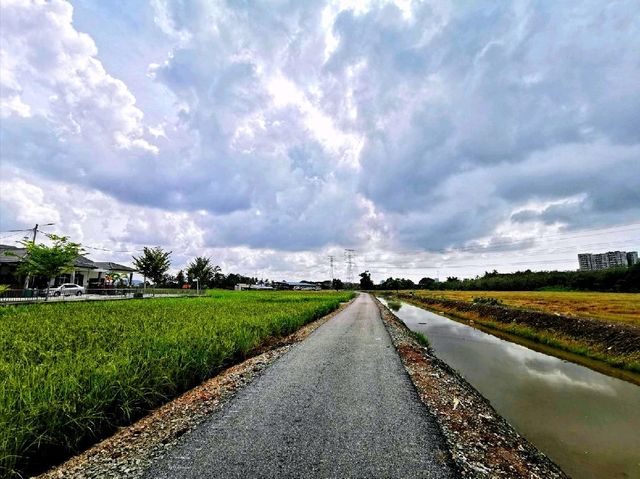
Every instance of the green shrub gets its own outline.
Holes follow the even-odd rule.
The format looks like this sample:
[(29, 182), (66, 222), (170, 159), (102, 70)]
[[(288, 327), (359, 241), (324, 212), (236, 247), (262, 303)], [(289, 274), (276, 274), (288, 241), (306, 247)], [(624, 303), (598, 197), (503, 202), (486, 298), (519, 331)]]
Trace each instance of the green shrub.
[(429, 347), (430, 343), (427, 336), (424, 334), (420, 332), (414, 331), (412, 331), (412, 335), (417, 342), (424, 347)]
[(472, 301), (474, 304), (478, 304), (494, 306), (503, 306), (503, 302), (499, 299), (491, 297), (474, 297)]
[(402, 306), (401, 302), (396, 300), (388, 300), (387, 303), (388, 307), (392, 310), (396, 312), (400, 310)]

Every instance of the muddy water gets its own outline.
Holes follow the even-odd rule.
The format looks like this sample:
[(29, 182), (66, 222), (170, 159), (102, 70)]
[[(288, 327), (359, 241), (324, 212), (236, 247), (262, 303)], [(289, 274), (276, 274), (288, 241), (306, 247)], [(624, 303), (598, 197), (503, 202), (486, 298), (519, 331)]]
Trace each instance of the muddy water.
[(575, 478), (640, 478), (640, 386), (596, 372), (586, 367), (535, 351), (403, 302), (396, 314), (410, 329), (426, 334), (437, 355), (460, 373), (489, 400), (496, 410), (504, 417), (524, 436), (555, 461), (566, 473)]

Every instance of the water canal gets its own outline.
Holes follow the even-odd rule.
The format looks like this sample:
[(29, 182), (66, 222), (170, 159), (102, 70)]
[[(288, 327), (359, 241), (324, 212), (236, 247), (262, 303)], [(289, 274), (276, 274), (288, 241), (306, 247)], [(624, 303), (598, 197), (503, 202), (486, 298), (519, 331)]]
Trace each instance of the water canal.
[(490, 401), (494, 408), (524, 436), (557, 463), (569, 475), (575, 478), (640, 478), (640, 387), (636, 385), (568, 361), (536, 351), (406, 303), (395, 313), (412, 330), (426, 334), (436, 354), (461, 374)]

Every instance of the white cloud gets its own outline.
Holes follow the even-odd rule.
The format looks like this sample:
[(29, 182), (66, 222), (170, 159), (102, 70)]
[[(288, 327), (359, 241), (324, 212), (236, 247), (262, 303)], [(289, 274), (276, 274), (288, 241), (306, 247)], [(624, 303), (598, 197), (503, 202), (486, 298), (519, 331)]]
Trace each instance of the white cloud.
[(158, 149), (143, 137), (143, 114), (135, 105), (135, 99), (123, 82), (110, 76), (97, 58), (97, 48), (89, 35), (75, 31), (72, 22), (73, 9), (70, 4), (61, 0), (28, 2), (9, 0), (3, 3), (2, 54), (3, 74), (8, 80), (2, 83), (2, 99), (4, 104), (13, 105), (12, 111), (21, 116), (32, 112), (46, 118), (62, 139), (68, 136), (80, 135), (88, 141), (106, 141), (120, 148), (146, 150), (157, 154)]
[(7, 96), (0, 99), (0, 117), (8, 117), (15, 114), (21, 117), (27, 117), (31, 116), (31, 109), (28, 104), (23, 103), (19, 95), (13, 95), (11, 96)]
[(7, 225), (12, 227), (17, 224), (22, 226), (35, 224), (45, 219), (50, 222), (60, 222), (60, 213), (56, 206), (48, 202), (43, 189), (35, 185), (29, 183), (23, 179), (14, 176), (11, 181), (0, 181), (0, 191), (2, 191), (0, 198), (3, 213), (2, 224)]
[[(70, 4), (62, 0), (25, 2), (3, 1), (1, 83), (2, 119), (2, 162), (18, 185), (36, 199), (30, 186), (42, 181), (55, 191), (57, 183), (91, 198), (75, 208), (78, 219), (64, 224), (90, 238), (102, 227), (90, 217), (102, 217), (116, 243), (155, 242), (174, 246), (179, 237), (185, 253), (207, 248), (234, 263), (268, 270), (268, 261), (285, 268), (317, 261), (315, 255), (337, 247), (357, 247), (392, 271), (391, 259), (412, 268), (436, 262), (444, 267), (450, 259), (421, 253), (471, 245), (482, 247), (575, 229), (614, 227), (639, 218), (640, 70), (634, 52), (640, 48), (639, 14), (630, 2), (565, 4), (526, 1), (500, 4), (382, 1), (279, 2), (272, 4), (152, 1), (153, 9), (101, 4), (100, 13), (118, 18), (118, 28), (81, 32)], [(141, 55), (117, 57), (124, 44), (115, 35), (132, 38), (131, 44), (163, 43)], [(420, 257), (414, 265), (392, 252), (405, 249)], [(115, 200), (119, 209), (98, 213), (99, 208)], [(115, 64), (126, 84), (107, 65)], [(132, 92), (143, 98), (144, 114)], [(62, 195), (52, 203), (63, 209)], [(243, 254), (255, 263), (243, 263)]]

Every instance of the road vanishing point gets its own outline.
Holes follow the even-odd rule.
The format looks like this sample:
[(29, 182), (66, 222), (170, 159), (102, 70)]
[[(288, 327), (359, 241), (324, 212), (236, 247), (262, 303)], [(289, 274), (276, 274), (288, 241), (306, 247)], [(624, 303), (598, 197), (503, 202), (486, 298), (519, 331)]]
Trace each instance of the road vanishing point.
[(447, 448), (433, 417), (421, 402), (383, 324), (377, 306), (369, 295), (361, 294), (354, 302), (279, 359), (209, 419), (181, 438), (181, 442), (148, 470), (147, 478), (251, 478), (320, 477), (350, 478), (363, 477), (406, 478), (448, 478), (456, 476), (442, 453)]

